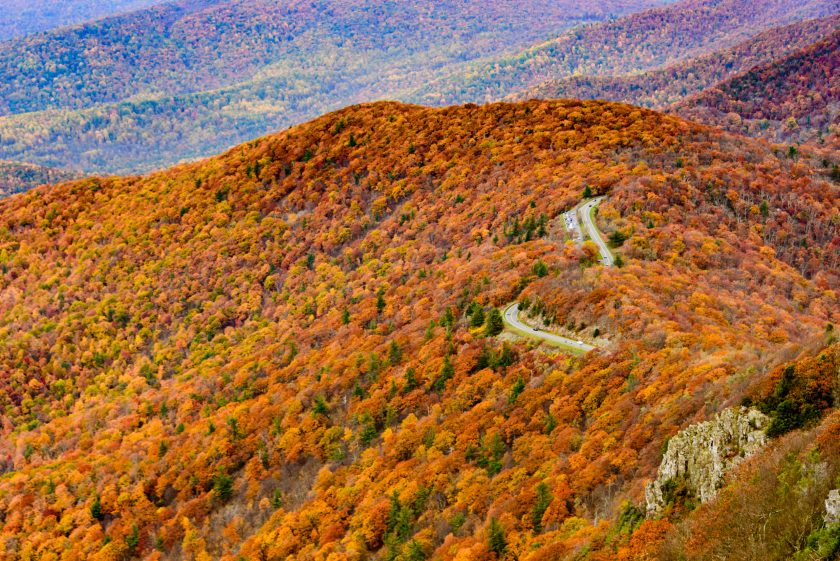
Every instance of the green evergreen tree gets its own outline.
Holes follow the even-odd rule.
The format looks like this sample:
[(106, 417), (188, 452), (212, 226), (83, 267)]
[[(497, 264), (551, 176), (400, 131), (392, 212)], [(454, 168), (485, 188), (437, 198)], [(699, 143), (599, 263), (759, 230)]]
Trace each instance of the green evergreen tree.
[(490, 550), (494, 552), (499, 558), (502, 558), (506, 552), (508, 546), (503, 527), (499, 523), (497, 519), (494, 516), (491, 520), (489, 531), (489, 544)]
[(398, 524), (399, 514), (402, 508), (397, 491), (395, 490), (389, 498), (389, 510), (387, 520), (387, 528), (388, 532), (393, 532)]
[(406, 379), (405, 384), (403, 388), (403, 393), (407, 393), (414, 390), (418, 385), (414, 368), (410, 366), (406, 373)]
[(484, 325), (485, 319), (485, 314), (483, 309), (480, 305), (475, 307), (472, 314), (470, 318), (470, 328), (478, 328)]
[(538, 225), (537, 235), (541, 238), (547, 235), (546, 223), (547, 225), (547, 217), (541, 213)]
[(240, 439), (243, 435), (240, 431), (237, 419), (233, 417), (229, 417), (227, 420), (230, 435), (231, 439), (235, 441)]
[(509, 343), (505, 342), (502, 347), (502, 351), (496, 360), (496, 366), (505, 367), (509, 366), (513, 364), (516, 358), (511, 347)]
[(398, 365), (402, 360), (402, 352), (397, 342), (392, 340), (389, 347), (389, 364), (393, 366)]
[(364, 421), (365, 423), (359, 436), (359, 439), (362, 445), (366, 447), (378, 436), (378, 432), (374, 421), (368, 414)]
[(495, 336), (503, 331), (504, 327), (502, 316), (498, 309), (494, 308), (493, 307), (487, 316), (485, 323), (485, 334), (488, 336)]
[(766, 218), (769, 216), (769, 206), (767, 201), (766, 200), (762, 200), (760, 204), (760, 212), (763, 217)]
[(432, 389), (436, 391), (442, 391), (445, 387), (446, 382), (454, 376), (454, 368), (447, 354), (444, 359), (444, 363), (442, 367), (439, 375), (432, 385)]
[(225, 501), (229, 500), (233, 494), (233, 479), (228, 475), (221, 471), (218, 471), (213, 478), (213, 490), (220, 500)]
[(448, 327), (454, 325), (455, 321), (455, 317), (450, 307), (447, 307), (442, 318), (441, 318), (439, 323), (441, 326)]
[(518, 377), (513, 386), (509, 395), (509, 403), (514, 403), (519, 396), (525, 389), (525, 385), (524, 381), (521, 377)]
[(474, 373), (488, 367), (494, 365), (495, 359), (494, 354), (491, 350), (486, 347), (483, 347), (480, 353), (472, 370)]
[(532, 267), (532, 273), (536, 276), (541, 278), (546, 276), (548, 273), (548, 268), (546, 264), (541, 260), (537, 260)]
[(555, 418), (549, 413), (546, 416), (545, 423), (544, 428), (545, 426), (545, 434), (551, 434), (557, 426), (557, 422)]
[(281, 489), (275, 489), (272, 496), (271, 504), (274, 509), (279, 509), (283, 504), (283, 495)]
[(542, 532), (542, 519), (545, 512), (548, 508), (553, 498), (547, 485), (543, 481), (537, 486), (536, 493), (536, 497), (531, 514), (533, 527), (537, 533)]
[(497, 474), (501, 471), (503, 466), (501, 461), (505, 453), (506, 449), (505, 445), (498, 433), (496, 433), (491, 440), (489, 445), (486, 450), (485, 459), (485, 468), (490, 476), (493, 476)]
[(608, 239), (612, 247), (618, 247), (622, 246), (627, 239), (627, 235), (620, 231), (621, 230), (617, 230), (609, 234)]
[(318, 395), (315, 399), (313, 405), (313, 414), (318, 415), (329, 416), (329, 408), (327, 403), (323, 395)]
[(136, 552), (136, 549), (139, 544), (139, 527), (135, 524), (133, 524), (131, 533), (126, 537), (126, 544), (131, 552)]
[(412, 540), (408, 545), (406, 559), (408, 561), (424, 561), (427, 557), (425, 552), (421, 544), (415, 540)]
[(92, 517), (97, 520), (102, 520), (104, 516), (101, 508), (101, 504), (99, 495), (96, 495), (92, 504), (90, 508), (90, 512)]
[(384, 289), (380, 288), (377, 292), (376, 308), (379, 314), (382, 314), (386, 305), (384, 298)]

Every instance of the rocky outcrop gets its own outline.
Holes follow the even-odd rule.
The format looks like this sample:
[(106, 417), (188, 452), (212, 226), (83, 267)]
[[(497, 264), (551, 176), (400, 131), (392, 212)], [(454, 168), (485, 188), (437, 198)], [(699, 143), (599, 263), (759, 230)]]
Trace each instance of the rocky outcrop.
[(826, 524), (835, 524), (840, 523), (840, 490), (835, 489), (830, 491), (828, 497), (825, 502), (826, 512), (824, 520)]
[(742, 408), (726, 409), (710, 420), (690, 426), (676, 434), (669, 442), (658, 472), (657, 478), (646, 487), (647, 512), (649, 516), (659, 514), (671, 500), (676, 488), (702, 502), (712, 499), (722, 485), (726, 473), (736, 463), (758, 451), (767, 441), (766, 430), (771, 419), (757, 410)]

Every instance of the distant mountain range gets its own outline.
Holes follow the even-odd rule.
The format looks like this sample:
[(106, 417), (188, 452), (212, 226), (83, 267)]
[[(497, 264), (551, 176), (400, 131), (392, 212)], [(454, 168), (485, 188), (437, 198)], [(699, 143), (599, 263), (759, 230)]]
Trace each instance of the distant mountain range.
[(550, 38), (571, 27), (604, 20), (663, 4), (665, 0), (614, 0), (584, 3), (573, 0), (522, 0), (500, 3), (466, 0), (398, 2), (331, 0), (285, 2), (200, 0), (170, 3), (80, 26), (0, 43), (0, 157), (97, 172), (138, 172), (210, 154), (237, 143), (355, 102), (396, 96), (402, 90), (416, 88), (471, 61), (504, 55)]
[(770, 29), (801, 21), (840, 13), (840, 1), (832, 0), (683, 0), (667, 6), (570, 31), (555, 39), (512, 55), (475, 66), (469, 74), (453, 75), (427, 85), (411, 95), (418, 101), (439, 104), (491, 101), (562, 79), (586, 77), (611, 77), (640, 73), (666, 67), (733, 47)]
[[(705, 122), (780, 141), (825, 143), (831, 136), (838, 98), (836, 88), (823, 88), (814, 107), (798, 116), (777, 114), (799, 87), (778, 78), (772, 91), (748, 89), (761, 99), (740, 99), (738, 111), (725, 110), (727, 117), (700, 107), (718, 98), (687, 99), (761, 65), (771, 65), (827, 38), (840, 25), (840, 0), (683, 0), (665, 5), (660, 0), (619, 0), (587, 4), (571, 1), (526, 0), (488, 5), (478, 0), (401, 3), (330, 1), (288, 3), (202, 0), (168, 3), (90, 23), (0, 43), (0, 158), (90, 173), (137, 173), (203, 157), (349, 104), (385, 98), (429, 105), (561, 97), (614, 100), (680, 113)], [(757, 117), (763, 104), (775, 106), (774, 118)], [(796, 134), (770, 121), (786, 121), (796, 119)], [(747, 106), (746, 124), (729, 122)]]
[(57, 28), (82, 23), (116, 14), (144, 8), (167, 1), (164, 0), (3, 0), (0, 4), (0, 41), (16, 38)]
[(79, 177), (76, 173), (27, 163), (0, 161), (0, 198), (27, 190), (38, 185), (62, 182)]
[(534, 87), (510, 95), (509, 99), (546, 98), (560, 98), (603, 99), (613, 101), (621, 101), (651, 108), (664, 108), (761, 64), (768, 63), (821, 40), (840, 26), (840, 14), (823, 18), (807, 20), (768, 30), (732, 47), (645, 72), (611, 76), (578, 75), (566, 78), (546, 81)]
[(734, 132), (764, 137), (780, 142), (812, 142), (835, 149), (840, 148), (840, 48), (840, 19), (832, 18), (834, 31), (829, 37), (765, 64), (760, 65), (689, 98), (674, 107), (674, 111), (685, 117), (720, 126)]

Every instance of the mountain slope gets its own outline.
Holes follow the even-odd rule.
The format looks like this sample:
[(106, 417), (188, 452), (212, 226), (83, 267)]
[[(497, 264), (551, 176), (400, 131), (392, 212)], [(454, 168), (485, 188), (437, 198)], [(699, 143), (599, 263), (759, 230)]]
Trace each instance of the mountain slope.
[[(216, 153), (238, 143), (350, 104), (385, 98), (439, 105), (541, 96), (601, 97), (663, 108), (681, 98), (822, 37), (835, 21), (801, 21), (840, 13), (838, 0), (724, 0), (684, 0), (641, 13), (634, 13), (666, 2), (662, 0), (614, 0), (606, 4), (525, 0), (488, 6), (480, 2), (363, 3), (334, 0), (289, 3), (204, 0), (171, 3), (73, 28), (3, 43), (0, 50), (0, 158), (95, 173), (138, 173)], [(572, 26), (596, 22), (551, 39)]]
[(799, 49), (807, 47), (832, 34), (840, 25), (840, 14), (828, 17), (805, 21), (769, 30), (731, 48), (678, 63), (674, 65), (638, 74), (598, 77), (578, 76), (557, 80), (551, 80), (525, 91), (513, 94), (510, 99), (553, 98), (602, 99), (612, 101), (620, 101), (653, 108), (664, 109), (688, 96), (702, 91), (759, 65), (783, 58)]
[(558, 38), (519, 53), (476, 66), (468, 73), (463, 73), (434, 82), (412, 93), (409, 99), (429, 103), (453, 103), (465, 101), (490, 101), (536, 86), (550, 79), (560, 79), (576, 75), (595, 76), (612, 76), (647, 70), (672, 64), (733, 46), (765, 30), (803, 20), (840, 13), (840, 3), (836, 0), (807, 0), (803, 2), (788, 0), (684, 0), (674, 4), (569, 32)]
[(832, 36), (771, 63), (761, 65), (675, 105), (674, 111), (686, 117), (710, 124), (715, 124), (736, 132), (766, 137), (775, 141), (796, 142), (810, 141), (825, 142), (831, 147), (840, 147), (840, 45), (840, 28), (836, 28)]
[(63, 170), (19, 162), (8, 162), (0, 161), (0, 197), (4, 197), (25, 191), (46, 183), (59, 183), (77, 178), (76, 174)]
[[(775, 154), (765, 145), (636, 107), (598, 102), (537, 101), (434, 109), (385, 103), (351, 107), (203, 161), (144, 177), (81, 180), (0, 201), (0, 360), (4, 417), (0, 442), (0, 558), (301, 559), (372, 558), (497, 559), (501, 551), (533, 561), (590, 551), (594, 559), (612, 559), (630, 536), (601, 522), (618, 518), (622, 500), (637, 501), (659, 461), (663, 441), (680, 427), (739, 400), (777, 365), (819, 346), (838, 312), (838, 189), (803, 157), (795, 161)], [(577, 358), (551, 354), (492, 332), (493, 321), (474, 319), (516, 299), (566, 329), (609, 333), (610, 351)], [(576, 204), (584, 190), (606, 195), (597, 224), (612, 239), (622, 239), (623, 267), (599, 267), (584, 249), (565, 244), (555, 219)]]
[[(659, 5), (668, 0), (611, 0), (607, 2), (528, 0), (489, 4), (480, 1), (400, 2), (328, 0), (283, 2), (202, 0), (175, 2), (71, 28), (0, 44), (0, 136), (12, 145), (1, 148), (0, 157), (98, 171), (145, 171), (197, 155), (206, 155), (350, 103), (392, 96), (402, 88), (415, 87), (468, 61), (501, 54), (527, 46), (573, 26)], [(197, 120), (220, 133), (198, 136), (192, 124)], [(157, 152), (161, 131), (165, 137), (166, 148)]]
[(0, 5), (0, 41), (7, 40), (60, 27), (69, 26), (119, 13), (135, 10), (162, 3), (167, 0), (65, 0), (61, 2), (55, 2), (51, 0), (4, 0)]
[(77, 177), (76, 174), (62, 170), (24, 163), (0, 161), (0, 197), (6, 196), (27, 190), (37, 186), (49, 183), (58, 183), (68, 181)]

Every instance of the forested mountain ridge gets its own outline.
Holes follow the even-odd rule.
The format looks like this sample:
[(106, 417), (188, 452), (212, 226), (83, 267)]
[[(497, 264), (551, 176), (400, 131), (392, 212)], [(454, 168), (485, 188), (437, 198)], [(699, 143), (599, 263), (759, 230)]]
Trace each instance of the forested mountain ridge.
[[(565, 100), (434, 109), (390, 103), (354, 106), (199, 162), (143, 177), (85, 179), (0, 200), (0, 363), (4, 417), (0, 442), (0, 558), (119, 559), (447, 559), (644, 559), (693, 546), (678, 539), (693, 533), (688, 506), (675, 506), (672, 519), (642, 521), (635, 506), (660, 460), (663, 442), (678, 429), (745, 398), (761, 401), (788, 367), (786, 396), (801, 398), (798, 379), (830, 381), (833, 333), (825, 325), (838, 322), (838, 186), (808, 154), (777, 154), (761, 143), (629, 105)], [(513, 299), (567, 330), (608, 332), (614, 345), (607, 353), (577, 357), (551, 353), (498, 336), (484, 317)], [(597, 224), (614, 243), (621, 267), (601, 268), (589, 247), (563, 243), (552, 222), (586, 193), (603, 194)], [(836, 415), (812, 430), (833, 403), (818, 401), (801, 397), (818, 406), (798, 425), (818, 436), (837, 429)], [(834, 439), (811, 440), (835, 477)], [(789, 558), (794, 548), (808, 548), (802, 537), (786, 542), (765, 559)], [(686, 515), (687, 535), (671, 526)]]
[(202, 0), (173, 2), (136, 12), (0, 44), (0, 157), (80, 170), (115, 173), (146, 171), (198, 156), (204, 156), (351, 103), (395, 96), (402, 89), (415, 87), (469, 61), (504, 54), (548, 38), (581, 23), (602, 20), (662, 4), (665, 0), (614, 0), (595, 2), (532, 0), (499, 3), (447, 1), (396, 2), (331, 0), (278, 2), (266, 0)]
[[(289, 2), (201, 0), (163, 3), (143, 10), (0, 43), (0, 158), (89, 173), (140, 173), (202, 157), (349, 104), (385, 98), (436, 105), (540, 97), (601, 98), (664, 109), (722, 81), (823, 39), (837, 24), (839, 0), (679, 0), (615, 0), (593, 3), (528, 0), (489, 5), (478, 1), (393, 3), (329, 0)], [(814, 137), (805, 125), (795, 139)], [(814, 115), (812, 121), (831, 122), (831, 117)], [(754, 126), (740, 130), (760, 134)]]
[(32, 164), (0, 161), (0, 197), (6, 196), (27, 190), (33, 187), (44, 184), (66, 182), (79, 176), (73, 173)]
[(693, 94), (698, 93), (757, 66), (775, 61), (813, 44), (831, 35), (840, 25), (840, 13), (829, 17), (807, 20), (768, 30), (732, 47), (665, 67), (641, 73), (617, 76), (578, 76), (548, 81), (530, 89), (512, 94), (509, 99), (550, 98), (602, 99), (610, 101), (619, 101), (657, 109), (665, 109)]
[(765, 137), (774, 141), (791, 143), (810, 142), (840, 150), (840, 44), (840, 27), (835, 27), (834, 32), (826, 38), (770, 63), (760, 65), (685, 100), (674, 107), (674, 111), (685, 117), (720, 126), (734, 132)]
[(135, 10), (162, 3), (167, 0), (65, 0), (58, 2), (51, 0), (4, 0), (0, 5), (0, 42), (60, 27), (69, 26), (123, 12)]
[(481, 102), (499, 99), (536, 86), (548, 80), (556, 80), (578, 75), (594, 77), (615, 76), (658, 68), (734, 46), (766, 30), (804, 20), (840, 13), (840, 3), (836, 0), (809, 0), (802, 2), (787, 0), (685, 0), (677, 3), (571, 31), (557, 38), (510, 56), (500, 58), (475, 67), (469, 73), (457, 74), (431, 83), (411, 94), (410, 99), (425, 103), (446, 104), (468, 101)]

